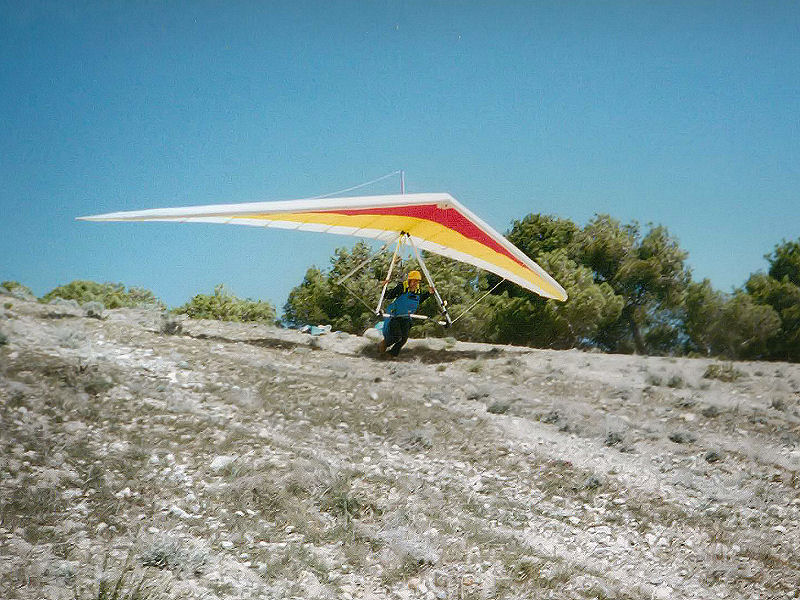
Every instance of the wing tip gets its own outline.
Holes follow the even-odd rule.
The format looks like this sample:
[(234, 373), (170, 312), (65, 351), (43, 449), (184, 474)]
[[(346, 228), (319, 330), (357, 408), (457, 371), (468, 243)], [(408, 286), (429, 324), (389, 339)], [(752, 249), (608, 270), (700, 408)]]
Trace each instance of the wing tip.
[(541, 289), (534, 292), (548, 299), (557, 300), (555, 301), (563, 302), (567, 300), (568, 296), (566, 292), (562, 293), (557, 293), (547, 292)]

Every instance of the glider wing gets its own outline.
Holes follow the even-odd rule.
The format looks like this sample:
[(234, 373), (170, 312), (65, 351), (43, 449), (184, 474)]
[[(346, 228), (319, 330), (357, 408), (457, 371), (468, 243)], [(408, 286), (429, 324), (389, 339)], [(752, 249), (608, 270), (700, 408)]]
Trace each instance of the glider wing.
[(444, 193), (411, 194), (334, 198), (168, 208), (112, 213), (79, 218), (88, 221), (167, 221), (235, 224), (321, 232), (390, 241), (405, 231), (419, 248), (473, 265), (502, 277), (542, 296), (564, 301), (567, 297), (565, 290), (543, 269), (491, 227), (448, 194)]

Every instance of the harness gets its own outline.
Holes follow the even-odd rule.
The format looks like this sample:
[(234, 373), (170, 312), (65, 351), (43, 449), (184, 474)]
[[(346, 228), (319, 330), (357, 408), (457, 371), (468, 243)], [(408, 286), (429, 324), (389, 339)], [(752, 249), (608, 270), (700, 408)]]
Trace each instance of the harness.
[(409, 315), (415, 313), (420, 303), (421, 293), (410, 291), (408, 287), (408, 281), (403, 282), (404, 290), (395, 300), (386, 307), (386, 311), (393, 317), (399, 317), (410, 318)]

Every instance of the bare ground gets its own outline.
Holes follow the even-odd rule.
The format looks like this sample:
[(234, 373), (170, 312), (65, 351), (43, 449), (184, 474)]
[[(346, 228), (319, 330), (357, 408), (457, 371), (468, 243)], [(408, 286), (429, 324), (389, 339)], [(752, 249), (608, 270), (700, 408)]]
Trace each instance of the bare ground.
[(789, 598), (800, 595), (800, 366), (780, 363), (724, 363), (703, 359), (654, 358), (470, 344), (444, 339), (413, 340), (398, 360), (380, 360), (368, 338), (335, 333), (317, 337), (265, 326), (188, 320), (179, 336), (160, 333), (159, 314), (145, 310), (106, 311), (104, 320), (85, 318), (81, 309), (36, 304), (5, 296), (0, 328), (7, 342), (0, 346), (0, 598), (112, 598)]

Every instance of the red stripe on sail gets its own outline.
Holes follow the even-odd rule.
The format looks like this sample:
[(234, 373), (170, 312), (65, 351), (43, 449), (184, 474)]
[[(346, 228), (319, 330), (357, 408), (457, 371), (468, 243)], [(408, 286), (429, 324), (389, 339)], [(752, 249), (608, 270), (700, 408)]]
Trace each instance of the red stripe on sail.
[(391, 207), (360, 209), (343, 209), (327, 211), (319, 211), (347, 215), (373, 215), (378, 216), (385, 215), (410, 217), (434, 222), (457, 232), (465, 237), (481, 244), (527, 268), (529, 268), (495, 240), (457, 210), (452, 208), (444, 209), (434, 204)]

